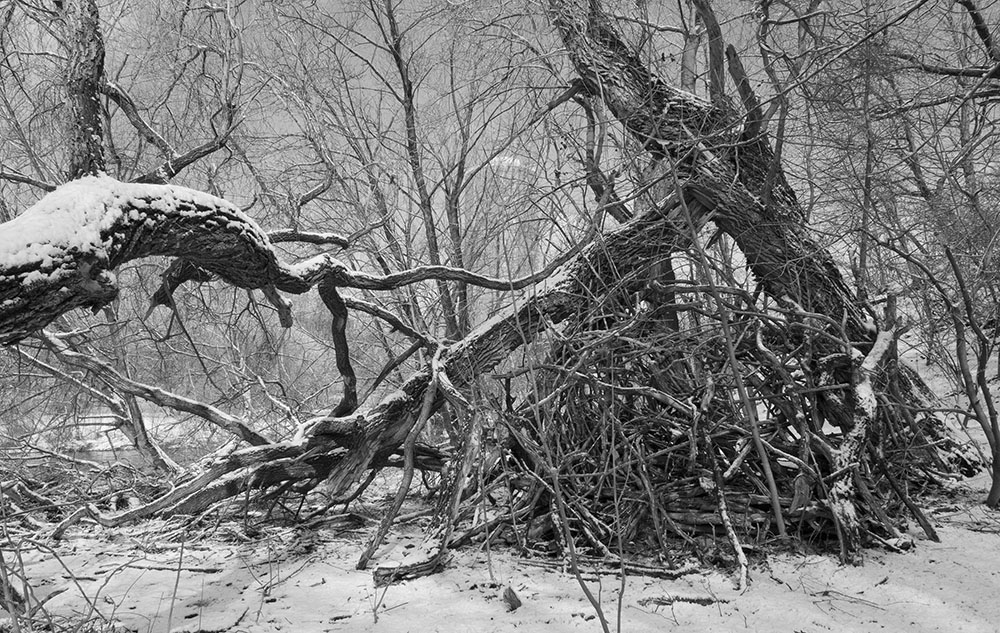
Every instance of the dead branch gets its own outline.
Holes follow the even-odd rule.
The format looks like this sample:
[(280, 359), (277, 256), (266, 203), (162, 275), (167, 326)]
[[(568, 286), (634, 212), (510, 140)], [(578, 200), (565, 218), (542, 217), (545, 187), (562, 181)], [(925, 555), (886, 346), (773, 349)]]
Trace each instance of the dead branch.
[(126, 377), (109, 365), (94, 356), (81, 353), (70, 348), (65, 342), (51, 332), (41, 331), (38, 335), (39, 339), (66, 363), (92, 371), (110, 381), (119, 389), (159, 405), (193, 414), (229, 432), (253, 445), (269, 444), (268, 440), (248, 427), (240, 420), (210, 405), (192, 400), (164, 390), (137, 382)]

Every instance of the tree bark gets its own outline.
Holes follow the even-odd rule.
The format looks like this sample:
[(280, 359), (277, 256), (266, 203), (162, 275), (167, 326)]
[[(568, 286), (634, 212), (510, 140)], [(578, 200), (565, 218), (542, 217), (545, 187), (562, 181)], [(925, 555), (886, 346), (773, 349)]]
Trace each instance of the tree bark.
[[(766, 292), (777, 300), (796, 303), (805, 311), (826, 315), (838, 322), (844, 320), (849, 340), (868, 346), (875, 335), (869, 324), (870, 313), (860, 306), (828, 252), (815, 242), (804, 225), (804, 213), (780, 168), (773, 183), (768, 183), (767, 174), (774, 157), (766, 135), (760, 133), (746, 139), (741, 135), (742, 119), (720, 99), (715, 105), (671, 86), (650, 72), (619, 36), (596, 0), (549, 0), (550, 14), (580, 78), (591, 93), (601, 97), (618, 120), (655, 158), (665, 158), (672, 164), (680, 187), (714, 213), (714, 221), (737, 242)], [(767, 188), (770, 204), (763, 205)]]
[(95, 0), (65, 0), (64, 7), (65, 35), (67, 52), (66, 83), (68, 120), (67, 125), (69, 152), (68, 178), (72, 180), (85, 175), (95, 175), (104, 171), (105, 166), (103, 146), (101, 112), (98, 89), (102, 78), (105, 53), (103, 39), (100, 34), (98, 8)]

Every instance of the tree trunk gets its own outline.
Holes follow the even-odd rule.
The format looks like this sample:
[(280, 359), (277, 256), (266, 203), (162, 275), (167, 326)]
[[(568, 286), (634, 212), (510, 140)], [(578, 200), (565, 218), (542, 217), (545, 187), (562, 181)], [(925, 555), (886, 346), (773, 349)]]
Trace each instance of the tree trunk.
[(103, 39), (100, 34), (98, 8), (95, 0), (66, 0), (64, 4), (65, 36), (67, 52), (66, 81), (68, 119), (67, 123), (69, 154), (68, 178), (72, 180), (87, 175), (95, 175), (105, 170), (100, 102), (98, 89), (103, 75), (104, 53)]
[(671, 86), (652, 74), (621, 39), (596, 1), (588, 0), (549, 0), (550, 12), (579, 75), (592, 94), (601, 96), (617, 119), (655, 158), (664, 158), (673, 166), (679, 187), (714, 213), (714, 221), (738, 243), (750, 267), (767, 292), (778, 301), (795, 302), (805, 311), (826, 315), (838, 322), (845, 320), (849, 340), (870, 346), (875, 333), (869, 323), (870, 314), (857, 301), (828, 252), (815, 242), (804, 225), (805, 215), (780, 169), (771, 183), (766, 179), (774, 156), (765, 134), (741, 138), (742, 119), (720, 103), (715, 105)]

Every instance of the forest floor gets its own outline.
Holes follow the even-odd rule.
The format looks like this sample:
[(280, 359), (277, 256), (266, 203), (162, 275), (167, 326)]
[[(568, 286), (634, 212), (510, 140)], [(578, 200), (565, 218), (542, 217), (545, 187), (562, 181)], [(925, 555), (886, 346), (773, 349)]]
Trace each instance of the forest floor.
[[(146, 524), (129, 529), (76, 528), (51, 549), (26, 542), (19, 544), (20, 564), (37, 599), (48, 599), (44, 609), (55, 617), (102, 619), (120, 622), (123, 629), (143, 632), (194, 631), (266, 632), (379, 631), (384, 632), (601, 631), (600, 621), (573, 574), (555, 564), (521, 558), (509, 550), (468, 547), (457, 552), (443, 573), (376, 589), (370, 571), (357, 571), (354, 565), (373, 527), (310, 530), (266, 527), (251, 541), (223, 524), (211, 537), (180, 543), (164, 540), (167, 531), (177, 526)], [(732, 574), (705, 569), (672, 581), (629, 574), (624, 580), (610, 569), (582, 565), (582, 579), (600, 601), (611, 630), (643, 631), (811, 633), (820, 632), (997, 632), (1000, 617), (1000, 515), (977, 503), (985, 496), (985, 476), (955, 484), (947, 493), (923, 502), (942, 539), (934, 544), (913, 528), (914, 547), (904, 554), (870, 550), (862, 567), (842, 566), (831, 556), (776, 551), (755, 556), (749, 589), (737, 592)], [(422, 531), (412, 523), (378, 554), (381, 560), (397, 558), (420, 542)], [(524, 604), (510, 612), (502, 594), (510, 587)]]

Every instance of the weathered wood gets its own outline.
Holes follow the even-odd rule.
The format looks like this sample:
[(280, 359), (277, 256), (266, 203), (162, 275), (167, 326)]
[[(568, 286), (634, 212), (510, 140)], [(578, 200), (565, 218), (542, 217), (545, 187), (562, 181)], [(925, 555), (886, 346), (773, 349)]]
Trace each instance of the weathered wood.
[(804, 213), (782, 170), (768, 183), (768, 173), (774, 157), (765, 133), (744, 138), (742, 118), (721, 100), (714, 104), (672, 86), (651, 72), (620, 37), (598, 2), (591, 0), (548, 0), (549, 11), (579, 76), (592, 94), (600, 96), (620, 122), (655, 158), (665, 158), (672, 166), (679, 186), (714, 214), (714, 222), (736, 241), (766, 292), (776, 299), (799, 305), (805, 311), (826, 315), (838, 322), (845, 320), (848, 339), (867, 347), (873, 339), (868, 311), (858, 302), (828, 252), (811, 237), (804, 223)]

